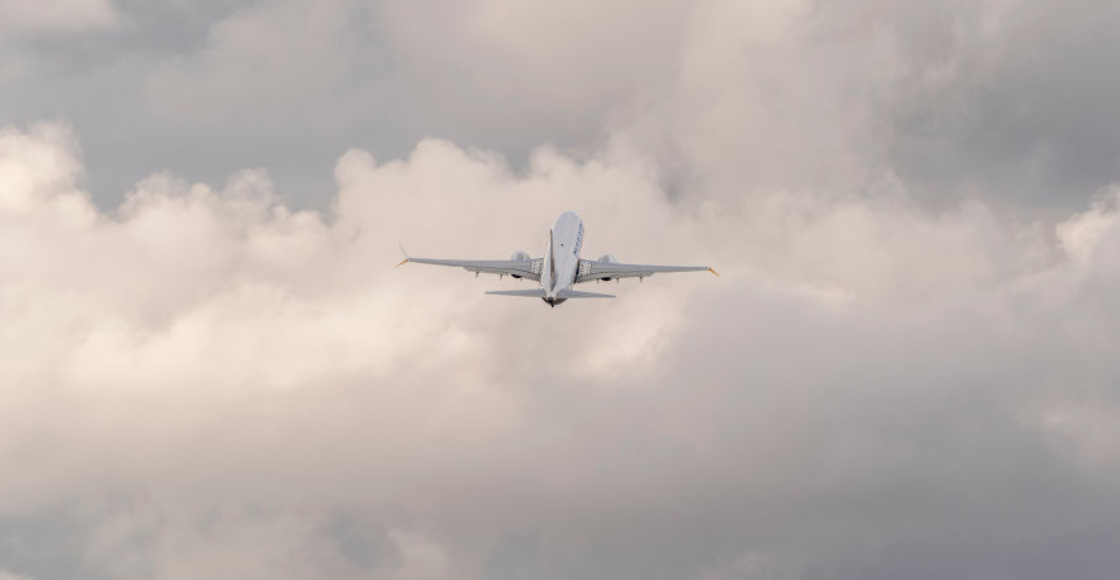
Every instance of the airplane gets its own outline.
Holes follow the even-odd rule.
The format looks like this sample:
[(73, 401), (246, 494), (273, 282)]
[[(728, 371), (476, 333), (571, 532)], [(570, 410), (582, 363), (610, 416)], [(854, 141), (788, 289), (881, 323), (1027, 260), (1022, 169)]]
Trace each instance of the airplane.
[(579, 257), (585, 228), (582, 221), (573, 211), (560, 214), (549, 233), (549, 244), (543, 258), (531, 258), (527, 252), (515, 251), (509, 260), (460, 260), (413, 258), (400, 246), (406, 258), (396, 266), (412, 263), (459, 267), (477, 274), (484, 273), (538, 281), (540, 288), (530, 289), (485, 292), (490, 295), (539, 298), (552, 307), (574, 298), (614, 298), (614, 295), (573, 290), (573, 285), (593, 281), (606, 281), (637, 277), (639, 281), (656, 273), (707, 271), (717, 276), (717, 272), (709, 266), (667, 266), (618, 263), (612, 254), (605, 254), (597, 260), (586, 260)]

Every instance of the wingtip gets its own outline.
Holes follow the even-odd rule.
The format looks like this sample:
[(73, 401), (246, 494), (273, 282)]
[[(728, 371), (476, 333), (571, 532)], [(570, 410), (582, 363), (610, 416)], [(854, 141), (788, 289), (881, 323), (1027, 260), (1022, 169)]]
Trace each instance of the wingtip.
[(712, 268), (710, 266), (708, 269), (709, 272), (718, 277), (720, 274)]
[(401, 243), (398, 242), (398, 246), (404, 256), (404, 260), (403, 260), (395, 266), (399, 268), (399, 267), (409, 262), (411, 257), (410, 256)]

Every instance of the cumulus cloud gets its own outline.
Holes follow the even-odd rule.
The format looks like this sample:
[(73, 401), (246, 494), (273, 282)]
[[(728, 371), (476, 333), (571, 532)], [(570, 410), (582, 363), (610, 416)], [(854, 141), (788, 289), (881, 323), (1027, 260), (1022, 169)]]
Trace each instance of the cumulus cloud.
[[(52, 512), (75, 532), (85, 570), (108, 577), (560, 577), (893, 577), (902, 570), (928, 577), (996, 571), (1028, 578), (1065, 568), (1083, 576), (1105, 576), (1119, 506), (1109, 498), (1120, 456), (1108, 437), (1118, 406), (1111, 389), (1117, 311), (1109, 305), (1119, 263), (1110, 248), (1120, 224), (1109, 198), (1062, 223), (1050, 239), (974, 204), (937, 217), (877, 200), (819, 203), (775, 194), (767, 212), (686, 210), (667, 199), (646, 157), (619, 142), (582, 161), (549, 149), (538, 150), (527, 173), (515, 175), (499, 156), (434, 140), (421, 143), (407, 159), (380, 164), (360, 149), (341, 156), (336, 167), (337, 196), (329, 213), (289, 210), (263, 171), (240, 172), (218, 190), (160, 173), (143, 180), (116, 211), (99, 211), (77, 183), (83, 171), (73, 131), (50, 123), (0, 135), (0, 169), (9, 187), (0, 213), (3, 421), (2, 522)], [(620, 300), (547, 309), (535, 302), (485, 298), (481, 290), (517, 284), (413, 267), (393, 269), (396, 240), (407, 241), (415, 253), (490, 256), (539, 248), (551, 217), (576, 206), (588, 222), (588, 252), (611, 251), (627, 259), (681, 261), (709, 258), (728, 274), (723, 279), (663, 277), (619, 289)], [(1035, 565), (1038, 550), (1054, 553), (1055, 569)], [(52, 578), (49, 565), (26, 572)], [(1049, 243), (1046, 261), (1031, 258)]]
[[(1090, 66), (1116, 36), (1080, 34), (1100, 6), (945, 1), (919, 7), (870, 0), (838, 9), (814, 1), (550, 4), (481, 0), (469, 3), (266, 2), (205, 12), (184, 35), (152, 55), (125, 57), (71, 78), (114, 126), (41, 122), (0, 128), (0, 575), (34, 578), (778, 578), (1113, 577), (1120, 524), (1117, 373), (1120, 200), (1108, 162), (1117, 133), (1100, 113), (1115, 88)], [(482, 291), (528, 284), (415, 265), (394, 269), (400, 241), (415, 255), (482, 258), (542, 252), (550, 222), (563, 210), (577, 210), (587, 223), (585, 254), (639, 262), (712, 263), (724, 276), (676, 275), (612, 286), (620, 298), (545, 308), (539, 301), (486, 297)], [(117, 155), (131, 183), (120, 202), (97, 192), (94, 175)], [(286, 173), (327, 183), (319, 194), (294, 191)], [(97, 145), (108, 134), (145, 144), (143, 151)], [(392, 145), (352, 148), (373, 133)], [(123, 2), (120, 9), (141, 24), (147, 13)], [(311, 150), (324, 165), (308, 170)]]

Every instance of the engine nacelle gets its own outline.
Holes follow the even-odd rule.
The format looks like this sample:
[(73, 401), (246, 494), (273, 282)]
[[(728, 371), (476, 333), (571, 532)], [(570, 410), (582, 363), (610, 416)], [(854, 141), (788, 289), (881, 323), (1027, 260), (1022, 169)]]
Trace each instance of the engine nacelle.
[[(531, 260), (531, 255), (524, 251), (514, 251), (510, 258), (512, 260)], [(511, 277), (521, 279), (521, 275), (511, 274)]]
[[(608, 253), (603, 255), (598, 258), (597, 262), (608, 263), (617, 263), (616, 259), (613, 255)], [(609, 281), (613, 278), (609, 277), (603, 277), (599, 279), (602, 281)]]

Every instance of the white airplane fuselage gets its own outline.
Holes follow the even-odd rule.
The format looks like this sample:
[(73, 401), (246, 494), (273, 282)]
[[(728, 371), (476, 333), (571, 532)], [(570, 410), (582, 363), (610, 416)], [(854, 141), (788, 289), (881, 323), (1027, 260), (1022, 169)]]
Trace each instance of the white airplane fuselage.
[(567, 299), (559, 296), (563, 291), (571, 290), (575, 283), (579, 268), (580, 256), (584, 230), (583, 221), (573, 212), (564, 212), (555, 221), (550, 234), (550, 244), (546, 251), (541, 270), (540, 284), (545, 291), (544, 301), (552, 306), (562, 303)]

